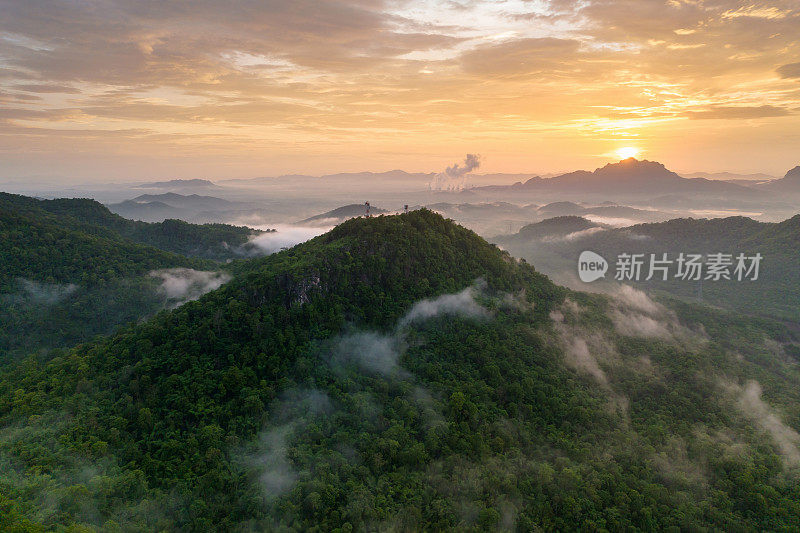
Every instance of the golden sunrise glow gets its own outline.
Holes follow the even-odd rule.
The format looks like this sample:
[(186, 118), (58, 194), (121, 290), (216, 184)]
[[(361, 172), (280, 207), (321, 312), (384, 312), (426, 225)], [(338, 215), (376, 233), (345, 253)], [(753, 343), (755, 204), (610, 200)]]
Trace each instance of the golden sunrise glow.
[(234, 177), (392, 169), (435, 172), (461, 153), (481, 153), (484, 172), (545, 172), (594, 167), (610, 158), (636, 156), (634, 142), (675, 170), (768, 171), (778, 175), (797, 164), (797, 133), (800, 129), (800, 48), (797, 44), (800, 10), (797, 0), (779, 0), (750, 6), (731, 0), (696, 2), (644, 0), (413, 2), (327, 0), (278, 2), (157, 2), (144, 9), (134, 0), (100, 2), (55, 2), (38, 18), (27, 2), (10, 2), (0, 19), (0, 179), (33, 176), (82, 176), (93, 180), (141, 177)]
[(621, 159), (635, 158), (639, 156), (640, 150), (634, 147), (623, 147), (616, 150), (617, 156)]

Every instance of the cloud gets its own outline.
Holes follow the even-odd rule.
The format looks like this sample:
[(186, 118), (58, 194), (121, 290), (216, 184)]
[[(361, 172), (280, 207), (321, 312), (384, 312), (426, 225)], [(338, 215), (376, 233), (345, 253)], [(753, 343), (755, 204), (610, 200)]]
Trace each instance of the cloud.
[(661, 339), (682, 344), (689, 347), (707, 342), (707, 339), (703, 331), (694, 331), (681, 324), (676, 314), (666, 307), (652, 300), (645, 292), (624, 284), (618, 284), (604, 290), (614, 299), (608, 313), (616, 329), (621, 335)]
[(629, 313), (615, 308), (610, 315), (615, 327), (619, 333), (629, 336), (652, 337), (664, 339), (668, 339), (672, 338), (671, 324), (639, 313)]
[[(0, 148), (13, 160), (3, 168), (6, 173), (109, 176), (181, 172), (251, 175), (260, 168), (329, 172), (332, 159), (338, 170), (411, 165), (431, 168), (438, 153), (478, 141), (494, 153), (531, 164), (563, 167), (575, 162), (563, 154), (577, 138), (590, 137), (593, 143), (608, 143), (610, 133), (643, 139), (683, 133), (686, 117), (771, 119), (784, 113), (796, 114), (799, 99), (778, 76), (795, 79), (800, 55), (793, 41), (798, 19), (796, 1), (742, 4), (651, 0), (603, 0), (535, 2), (468, 2), (420, 7), (397, 2), (333, 0), (198, 2), (138, 2), (134, 0), (75, 2), (0, 0), (3, 16), (0, 20), (0, 91), (6, 112), (0, 122)], [(695, 135), (702, 160), (749, 139), (747, 130), (732, 128), (716, 135)], [(770, 122), (757, 142), (773, 151), (776, 140), (789, 143), (797, 118)], [(748, 165), (743, 153), (730, 164)], [(532, 135), (537, 139), (536, 151), (529, 150)]]
[(282, 225), (276, 225), (271, 227), (276, 231), (272, 231), (253, 236), (243, 248), (244, 253), (250, 255), (272, 254), (306, 241), (325, 233), (331, 229), (330, 227), (317, 227)]
[(289, 439), (296, 424), (288, 423), (262, 432), (259, 436), (258, 449), (256, 453), (248, 457), (247, 464), (250, 468), (258, 472), (258, 482), (266, 499), (271, 500), (289, 491), (297, 481), (298, 475), (287, 456)]
[(676, 316), (666, 308), (652, 301), (646, 293), (623, 284), (613, 288), (609, 293), (617, 302), (610, 310), (609, 315), (616, 329), (621, 335), (644, 337), (650, 337), (668, 340), (674, 339), (683, 329), (678, 322)]
[(712, 106), (706, 110), (698, 111), (687, 111), (684, 115), (691, 119), (731, 119), (735, 120), (786, 116), (791, 114), (789, 110), (784, 108), (770, 105), (764, 105), (760, 106)]
[(578, 40), (553, 38), (531, 38), (511, 40), (502, 43), (480, 47), (463, 54), (460, 59), (461, 66), (466, 72), (488, 77), (495, 76), (515, 76), (553, 70), (565, 70), (575, 66), (573, 62), (578, 58), (578, 52), (580, 45)]
[(26, 92), (39, 93), (50, 93), (73, 94), (80, 94), (79, 90), (73, 87), (67, 85), (45, 84), (16, 84), (11, 87), (13, 89)]
[(783, 78), (800, 78), (800, 61), (795, 63), (785, 64), (777, 68), (776, 72)]
[(782, 10), (773, 6), (768, 6), (751, 5), (729, 10), (722, 14), (722, 18), (729, 19), (744, 17), (749, 18), (758, 18), (772, 20), (786, 18), (787, 15), (791, 14), (791, 10)]
[(186, 302), (194, 300), (230, 281), (231, 276), (224, 272), (199, 271), (187, 268), (173, 268), (154, 271), (150, 272), (149, 276), (162, 279), (159, 291), (172, 301), (175, 307)]

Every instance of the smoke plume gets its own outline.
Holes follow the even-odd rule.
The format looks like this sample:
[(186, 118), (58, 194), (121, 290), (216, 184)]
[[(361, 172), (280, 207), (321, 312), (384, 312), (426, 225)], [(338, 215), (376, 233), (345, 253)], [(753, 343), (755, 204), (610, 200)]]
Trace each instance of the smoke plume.
[(430, 185), (431, 190), (438, 190), (459, 191), (464, 189), (466, 185), (467, 175), (480, 166), (480, 157), (475, 154), (467, 154), (461, 166), (457, 163), (451, 166), (447, 167), (445, 171), (436, 175)]

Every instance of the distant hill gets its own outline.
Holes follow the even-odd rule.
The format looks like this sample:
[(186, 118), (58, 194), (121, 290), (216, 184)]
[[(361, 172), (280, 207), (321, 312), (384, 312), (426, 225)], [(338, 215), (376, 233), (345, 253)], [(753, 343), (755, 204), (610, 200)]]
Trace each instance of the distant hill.
[[(116, 217), (92, 200), (37, 200), (25, 197), (0, 193), (0, 209), (3, 237), (0, 241), (3, 257), (3, 267), (0, 271), (0, 289), (9, 290), (17, 277), (41, 282), (89, 284), (169, 266), (183, 266), (190, 267), (210, 264), (201, 260), (194, 260), (177, 254), (172, 250), (161, 249), (143, 241), (154, 240), (146, 231), (140, 233), (141, 238), (135, 240), (125, 237), (113, 228)], [(119, 222), (122, 226), (129, 221), (120, 218)]]
[[(651, 254), (668, 253), (674, 261), (680, 253), (729, 253), (762, 254), (759, 279), (755, 281), (724, 280), (703, 282), (670, 279), (645, 282), (646, 271), (637, 285), (693, 301), (699, 300), (750, 314), (758, 314), (792, 320), (800, 319), (800, 215), (779, 223), (760, 222), (741, 216), (710, 219), (682, 218), (659, 223), (639, 224), (620, 228), (598, 227), (596, 231), (572, 232), (588, 226), (575, 217), (561, 217), (522, 228), (517, 234), (501, 236), (491, 239), (514, 254), (534, 263), (547, 274), (563, 281), (574, 280), (578, 256), (584, 250), (593, 250), (609, 260), (611, 270), (606, 279), (613, 279), (616, 257), (623, 253), (641, 253), (648, 261)], [(573, 233), (570, 238), (552, 239), (542, 238), (554, 234), (564, 236)]]
[(132, 199), (133, 202), (162, 202), (171, 206), (180, 208), (201, 209), (219, 209), (232, 208), (240, 203), (234, 202), (219, 198), (210, 196), (204, 196), (195, 194), (185, 195), (172, 192), (158, 194), (143, 194)]
[(154, 201), (146, 202), (130, 200), (126, 200), (120, 203), (108, 204), (107, 207), (110, 211), (124, 218), (138, 221), (151, 222), (159, 222), (168, 219), (184, 219), (192, 217), (192, 212), (187, 210), (178, 208), (161, 201)]
[(213, 286), (221, 277), (207, 272), (219, 270), (221, 261), (242, 257), (254, 250), (249, 238), (260, 233), (249, 228), (217, 224), (195, 225), (177, 219), (152, 224), (128, 220), (114, 214), (94, 200), (82, 199), (40, 200), (23, 196), (0, 193), (0, 291), (0, 365), (12, 357), (58, 347), (67, 347), (87, 340), (98, 334), (106, 334), (123, 324), (150, 315), (179, 300), (159, 291), (160, 278), (149, 276), (154, 271), (188, 269), (169, 274), (162, 281), (171, 283), (173, 294), (204, 286)]
[(740, 182), (745, 184), (761, 182), (776, 179), (776, 177), (772, 175), (763, 173), (757, 173), (743, 174), (728, 172), (694, 172), (681, 174), (685, 178), (703, 178), (711, 180), (717, 180), (735, 182), (733, 183)]
[(754, 194), (752, 189), (735, 184), (701, 178), (687, 179), (669, 170), (661, 163), (646, 160), (640, 161), (630, 157), (617, 163), (611, 163), (592, 171), (577, 171), (546, 179), (535, 177), (524, 182), (505, 187), (480, 187), (473, 190), (498, 193), (504, 191), (533, 192), (540, 191), (614, 195), (619, 196), (642, 195), (677, 194), (684, 193), (697, 194), (745, 196)]
[(428, 183), (433, 177), (435, 173), (411, 173), (401, 170), (393, 170), (384, 172), (347, 172), (316, 176), (300, 174), (292, 174), (270, 177), (245, 178), (224, 180), (220, 183), (235, 186), (272, 185), (297, 185), (309, 183), (328, 184), (335, 182), (346, 183), (355, 185), (361, 183), (366, 184), (386, 182), (386, 183), (405, 184), (416, 187), (421, 183)]
[(537, 213), (542, 216), (548, 217), (561, 216), (566, 216), (582, 214), (586, 212), (586, 208), (573, 202), (563, 201), (555, 202), (541, 206), (537, 209)]
[(106, 205), (109, 210), (126, 218), (151, 222), (159, 222), (169, 218), (178, 218), (186, 220), (194, 220), (201, 212), (232, 212), (242, 210), (257, 204), (241, 202), (233, 202), (216, 197), (193, 194), (187, 195), (170, 192), (159, 194), (144, 194), (123, 202)]
[[(349, 204), (318, 215), (313, 216), (297, 222), (302, 225), (327, 225), (325, 226), (335, 225), (352, 218), (366, 215), (366, 208), (364, 204)], [(375, 215), (387, 213), (389, 211), (371, 205), (370, 214)]]
[[(536, 213), (537, 205), (533, 204), (519, 205), (504, 201), (466, 203), (462, 202), (457, 203), (449, 202), (441, 202), (429, 203), (424, 206), (473, 230), (482, 235), (491, 235), (510, 232), (538, 218)], [(465, 192), (457, 193), (460, 198), (465, 196)]]
[(42, 201), (16, 195), (0, 194), (0, 284), (0, 365), (17, 356), (71, 346), (112, 331), (121, 324), (138, 320), (163, 308), (166, 300), (158, 291), (158, 281), (148, 275), (152, 271), (177, 268), (204, 271), (218, 269), (214, 261), (187, 257), (165, 249), (181, 247), (182, 227), (132, 225), (131, 238), (123, 236), (114, 226), (124, 231), (127, 222), (113, 215), (98, 203), (90, 200), (54, 200)]
[(113, 213), (105, 206), (91, 199), (66, 199), (40, 200), (23, 196), (0, 193), (0, 207), (30, 214), (32, 216), (46, 216), (45, 213), (58, 216), (58, 223), (70, 228), (115, 240), (126, 239), (139, 243), (154, 246), (163, 250), (189, 256), (218, 260), (223, 260), (238, 257), (232, 250), (247, 243), (252, 236), (261, 232), (246, 227), (223, 224), (207, 224), (197, 225), (174, 219), (156, 223), (150, 223), (130, 220)]
[(522, 239), (541, 239), (549, 237), (558, 236), (563, 237), (578, 232), (584, 231), (589, 229), (602, 227), (601, 225), (594, 223), (582, 217), (574, 216), (559, 216), (524, 226), (516, 235)]
[(773, 192), (790, 193), (800, 194), (800, 166), (797, 166), (787, 172), (783, 178), (760, 184), (759, 188)]
[(618, 220), (628, 220), (632, 223), (639, 222), (662, 221), (667, 220), (673, 216), (668, 213), (659, 211), (642, 209), (606, 202), (600, 205), (581, 205), (566, 201), (552, 203), (539, 207), (536, 214), (541, 218), (546, 218), (568, 216), (593, 216), (599, 219)]
[[(361, 185), (367, 187), (377, 185), (395, 190), (413, 190), (426, 189), (435, 176), (435, 172), (408, 172), (401, 170), (392, 170), (383, 172), (346, 172), (323, 175), (290, 174), (271, 177), (267, 177), (221, 180), (219, 184), (235, 187), (284, 187), (310, 185), (330, 185), (336, 183), (347, 184), (351, 186)], [(493, 185), (504, 186), (514, 182), (526, 180), (535, 175), (531, 173), (491, 173), (487, 174), (471, 173), (468, 180), (470, 186), (489, 186)]]
[(220, 187), (211, 181), (204, 179), (175, 179), (173, 180), (152, 182), (139, 184), (138, 188), (218, 188)]
[(473, 233), (422, 208), (409, 214), (351, 219), (323, 235), (275, 255), (234, 265), (235, 279), (203, 297), (43, 362), (31, 357), (0, 373), (0, 465), (1, 502), (3, 530), (237, 531), (565, 531), (789, 531), (800, 513), (799, 467), (800, 391), (798, 332), (776, 321), (737, 316), (699, 305), (667, 307), (628, 287), (608, 296), (569, 292)]

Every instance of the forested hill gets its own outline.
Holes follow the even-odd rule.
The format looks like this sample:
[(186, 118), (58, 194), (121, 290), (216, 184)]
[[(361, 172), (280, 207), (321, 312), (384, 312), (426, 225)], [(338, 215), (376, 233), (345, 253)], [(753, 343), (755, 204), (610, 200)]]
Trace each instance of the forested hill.
[(54, 348), (70, 347), (98, 335), (109, 333), (122, 324), (148, 316), (178, 300), (160, 290), (160, 280), (153, 274), (168, 269), (187, 269), (176, 274), (185, 287), (192, 287), (191, 276), (213, 281), (220, 278), (207, 272), (219, 269), (221, 264), (213, 260), (186, 256), (167, 250), (172, 249), (206, 250), (198, 255), (209, 257), (235, 257), (240, 246), (231, 247), (226, 243), (246, 239), (247, 228), (223, 227), (223, 234), (218, 233), (215, 226), (196, 226), (177, 221), (154, 224), (135, 223), (110, 214), (102, 205), (90, 200), (42, 200), (0, 193), (0, 345), (0, 365), (11, 357)]
[(790, 354), (798, 342), (787, 329), (769, 322), (740, 321), (724, 313), (688, 308), (672, 312), (635, 291), (622, 290), (613, 298), (570, 293), (463, 228), (424, 210), (396, 216), (354, 219), (313, 240), (277, 254), (237, 265), (235, 280), (193, 302), (43, 363), (31, 358), (0, 374), (0, 529), (82, 527), (109, 530), (523, 530), (569, 530), (580, 524), (589, 530), (789, 530), (800, 514), (800, 485), (797, 478), (800, 377)]
[(129, 240), (103, 228), (86, 223), (76, 217), (52, 214), (44, 210), (30, 209), (11, 209), (0, 203), (0, 255), (4, 267), (0, 271), (0, 292), (14, 292), (16, 280), (20, 278), (37, 282), (86, 285), (94, 285), (122, 277), (143, 274), (153, 269), (172, 267), (210, 267), (213, 262), (189, 258)]
[(97, 201), (89, 199), (65, 199), (43, 200), (0, 192), (0, 211), (11, 215), (24, 216), (55, 223), (63, 228), (113, 240), (127, 240), (156, 247), (162, 250), (206, 259), (223, 260), (237, 257), (237, 251), (247, 244), (251, 236), (261, 232), (250, 228), (221, 224), (192, 224), (179, 220), (171, 219), (158, 223), (150, 223), (126, 219), (111, 212)]
[(611, 269), (607, 277), (613, 280), (615, 260), (621, 254), (642, 254), (647, 261), (652, 253), (660, 259), (665, 252), (674, 262), (680, 254), (730, 254), (733, 261), (739, 253), (748, 255), (761, 254), (758, 279), (741, 282), (735, 277), (713, 281), (675, 279), (676, 268), (668, 280), (647, 280), (647, 263), (638, 286), (670, 294), (688, 301), (701, 301), (749, 315), (760, 315), (798, 322), (800, 316), (800, 214), (778, 223), (761, 222), (742, 216), (711, 219), (682, 218), (656, 223), (639, 224), (620, 228), (603, 227), (583, 219), (583, 227), (574, 220), (555, 218), (524, 227), (516, 234), (492, 238), (517, 257), (523, 257), (554, 277), (574, 273), (581, 251), (590, 250), (599, 253), (609, 261)]

